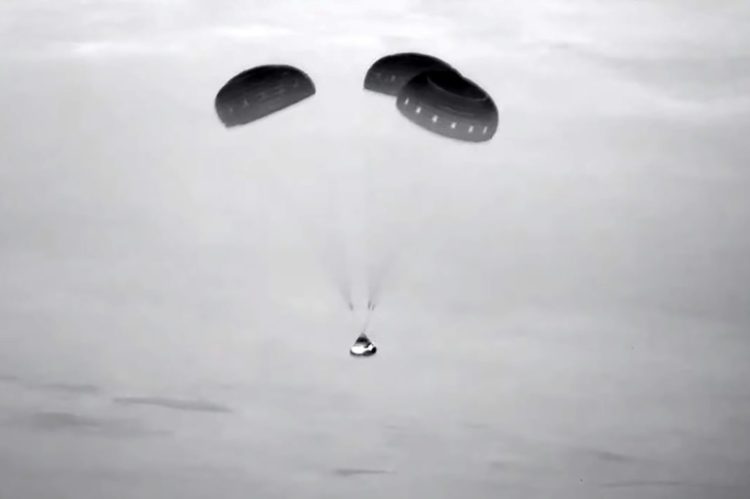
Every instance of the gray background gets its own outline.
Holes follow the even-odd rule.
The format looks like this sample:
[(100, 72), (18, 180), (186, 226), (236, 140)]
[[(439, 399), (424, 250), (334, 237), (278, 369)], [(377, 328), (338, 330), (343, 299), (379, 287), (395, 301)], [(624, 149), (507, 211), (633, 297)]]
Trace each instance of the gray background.
[[(254, 2), (4, 0), (0, 5), (0, 493), (1, 499), (318, 497), (547, 498), (746, 498), (750, 493), (750, 338), (749, 250), (750, 8), (741, 1), (503, 1)], [(444, 58), (489, 91), (501, 109), (501, 124), (494, 141), (480, 145), (447, 141), (400, 118), (391, 99), (361, 90), (368, 65), (387, 53), (418, 49)], [(213, 112), (214, 93), (234, 74), (255, 64), (292, 63), (310, 74), (319, 92), (312, 98), (248, 127), (224, 130)], [(381, 352), (365, 361), (346, 354), (362, 320), (345, 309), (335, 286), (351, 275), (359, 306), (381, 262), (390, 262), (371, 332)]]

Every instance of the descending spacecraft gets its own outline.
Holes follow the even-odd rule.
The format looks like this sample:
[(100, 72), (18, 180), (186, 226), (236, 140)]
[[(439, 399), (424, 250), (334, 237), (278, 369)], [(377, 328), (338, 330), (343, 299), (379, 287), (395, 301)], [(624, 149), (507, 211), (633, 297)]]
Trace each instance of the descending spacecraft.
[[(367, 90), (395, 98), (395, 107), (408, 121), (433, 134), (458, 141), (479, 143), (490, 141), (498, 129), (498, 109), (489, 94), (476, 83), (466, 77), (448, 63), (434, 56), (412, 52), (403, 52), (384, 56), (374, 62), (365, 75), (363, 86)], [(215, 111), (224, 127), (230, 128), (248, 124), (282, 110), (314, 95), (316, 91), (313, 81), (305, 72), (293, 66), (281, 64), (257, 66), (246, 70), (233, 77), (221, 87), (214, 99)], [(356, 357), (374, 356), (378, 349), (366, 335), (367, 323), (350, 349), (350, 355)], [(377, 303), (371, 293), (367, 305), (368, 314), (373, 312)], [(355, 307), (351, 301), (346, 301), (347, 308), (354, 313)]]
[(366, 357), (374, 355), (377, 351), (377, 347), (373, 344), (364, 332), (362, 332), (357, 339), (350, 349), (350, 355), (357, 357)]

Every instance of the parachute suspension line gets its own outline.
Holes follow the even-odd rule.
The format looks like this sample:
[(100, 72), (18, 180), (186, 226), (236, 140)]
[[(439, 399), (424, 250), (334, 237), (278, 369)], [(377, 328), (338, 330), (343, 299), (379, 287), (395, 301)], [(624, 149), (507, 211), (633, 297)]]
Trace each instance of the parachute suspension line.
[[(373, 272), (372, 265), (372, 253), (380, 253), (380, 249), (376, 249), (377, 243), (373, 240), (369, 240), (366, 246), (367, 252), (370, 257), (364, 262), (366, 267), (367, 305), (367, 315), (366, 324), (369, 324), (370, 318), (378, 305), (380, 284), (381, 276), (379, 271)], [(373, 182), (371, 177), (374, 173), (371, 168), (373, 161), (373, 156), (368, 149), (366, 150), (363, 165), (364, 169), (363, 173), (364, 183), (365, 210), (363, 223), (367, 222), (369, 236), (373, 238), (373, 231), (377, 232), (373, 221), (376, 217), (373, 212), (373, 209), (377, 204), (373, 190)]]
[(372, 311), (380, 305), (382, 289), (388, 276), (393, 269), (398, 258), (398, 250), (394, 248), (387, 252), (382, 258), (379, 263), (372, 266), (369, 272), (370, 276), (368, 288), (368, 305)]
[(339, 246), (340, 253), (337, 258), (334, 255), (335, 262), (329, 262), (337, 268), (337, 283), (340, 293), (345, 305), (350, 312), (354, 312), (353, 284), (348, 262), (348, 255), (346, 239), (342, 230), (343, 222), (341, 209), (340, 188), (337, 180), (330, 183), (336, 191), (328, 199), (329, 203), (334, 203), (333, 197), (339, 206), (329, 206), (328, 212), (333, 214), (337, 218), (334, 222), (334, 226), (330, 232), (332, 233)]
[[(309, 209), (305, 209), (295, 197), (285, 189), (282, 180), (273, 174), (268, 177), (268, 185), (274, 194), (283, 199), (282, 208), (294, 221), (307, 241), (313, 249), (313, 253), (317, 256), (318, 263), (328, 274), (344, 304), (350, 311), (354, 311), (352, 287), (351, 278), (341, 255), (330, 256), (335, 252), (331, 242), (332, 236), (329, 231), (317, 231), (313, 230), (316, 224), (309, 217)], [(322, 242), (314, 235), (315, 231), (324, 237)]]
[[(368, 308), (373, 311), (381, 304), (382, 294), (386, 286), (390, 285), (389, 279), (393, 278), (396, 270), (413, 258), (413, 254), (422, 238), (427, 224), (421, 222), (428, 214), (431, 205), (425, 197), (428, 191), (428, 187), (424, 180), (416, 176), (407, 175), (396, 183), (391, 183), (390, 187), (397, 188), (395, 193), (408, 205), (408, 209), (413, 216), (406, 218), (396, 214), (394, 219), (384, 212), (382, 223), (386, 225), (383, 229), (388, 231), (390, 244), (381, 245), (378, 252), (368, 263)], [(366, 150), (368, 164), (387, 164), (370, 150)], [(380, 205), (376, 202), (368, 202), (368, 207), (376, 207)], [(368, 195), (377, 195), (375, 191), (368, 191)], [(374, 248), (376, 244), (370, 244), (368, 248)], [(370, 169), (367, 173), (375, 173)]]
[(349, 278), (348, 274), (345, 274), (342, 279), (339, 279), (337, 285), (340, 294), (343, 300), (345, 306), (352, 312), (354, 312), (354, 308), (351, 285), (351, 281)]
[(362, 329), (362, 334), (365, 334), (367, 331), (371, 322), (374, 312), (375, 308), (368, 308), (363, 324)]
[(367, 304), (368, 311), (373, 312), (379, 304), (380, 286), (381, 288), (380, 277), (382, 276), (375, 274), (375, 275), (371, 272), (369, 276)]
[[(403, 237), (396, 230), (394, 234), (392, 224), (388, 223), (385, 213), (376, 214), (372, 211), (379, 206), (377, 194), (372, 191), (373, 187), (369, 181), (367, 193), (368, 201), (365, 205), (369, 208), (368, 218), (372, 223), (370, 229), (370, 235), (373, 239), (367, 245), (369, 257), (366, 263), (367, 285), (367, 310), (372, 313), (380, 304), (382, 291), (386, 278), (390, 273), (400, 250), (399, 246), (403, 245)], [(377, 236), (378, 223), (382, 226), (380, 230), (387, 230), (391, 237)], [(373, 155), (368, 154), (367, 163), (371, 165), (374, 161)], [(369, 169), (367, 174), (374, 174)]]

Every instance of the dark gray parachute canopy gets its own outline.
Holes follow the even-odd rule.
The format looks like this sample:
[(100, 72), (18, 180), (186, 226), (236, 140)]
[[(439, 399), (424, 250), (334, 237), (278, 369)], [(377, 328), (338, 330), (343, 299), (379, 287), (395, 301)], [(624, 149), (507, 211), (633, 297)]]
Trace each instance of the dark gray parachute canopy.
[(491, 97), (481, 88), (455, 71), (426, 71), (415, 76), (402, 88), (397, 97), (397, 109), (409, 120), (430, 131), (443, 136), (470, 142), (482, 142), (490, 140), (496, 132), (498, 124), (498, 111)]
[(226, 127), (230, 127), (247, 124), (290, 106), (315, 94), (316, 90), (311, 78), (301, 70), (289, 65), (262, 65), (247, 70), (233, 77), (219, 91), (215, 99), (215, 106), (217, 114)]
[(365, 89), (389, 95), (396, 96), (403, 86), (416, 75), (427, 70), (454, 70), (449, 64), (435, 57), (418, 53), (399, 53), (382, 57), (373, 64), (365, 75), (364, 85)]

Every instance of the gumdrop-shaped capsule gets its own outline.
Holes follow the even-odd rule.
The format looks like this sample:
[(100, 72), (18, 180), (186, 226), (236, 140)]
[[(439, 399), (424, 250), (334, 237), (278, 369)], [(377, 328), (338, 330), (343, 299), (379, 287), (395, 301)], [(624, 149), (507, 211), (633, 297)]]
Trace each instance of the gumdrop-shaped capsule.
[(372, 343), (364, 332), (359, 335), (359, 336), (355, 342), (350, 349), (350, 355), (357, 357), (365, 357), (374, 355), (377, 351), (376, 346)]

